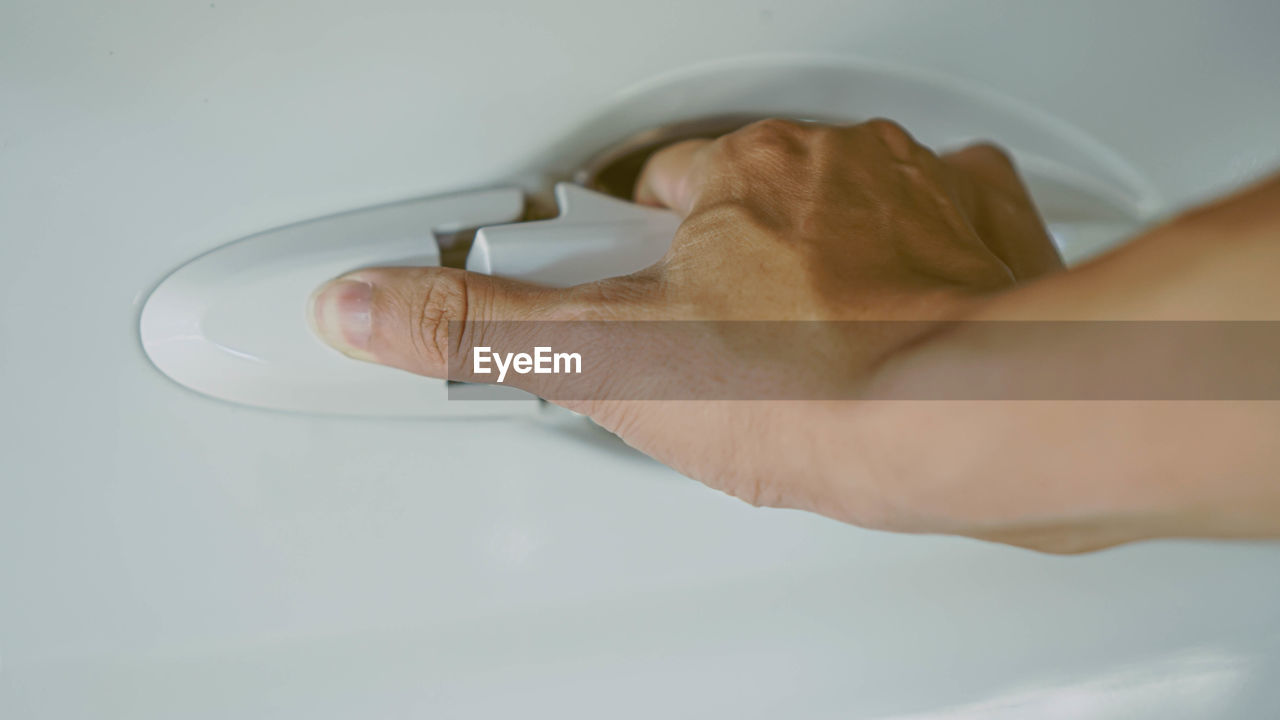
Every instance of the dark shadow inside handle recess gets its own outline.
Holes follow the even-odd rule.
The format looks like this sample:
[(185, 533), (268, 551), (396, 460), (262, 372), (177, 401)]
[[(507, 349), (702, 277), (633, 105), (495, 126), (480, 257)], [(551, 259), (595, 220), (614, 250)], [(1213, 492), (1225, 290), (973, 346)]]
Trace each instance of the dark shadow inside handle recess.
[[(732, 132), (752, 123), (773, 116), (757, 114), (737, 113), (698, 118), (647, 129), (632, 135), (618, 143), (596, 154), (574, 174), (574, 180), (584, 187), (625, 200), (631, 200), (640, 173), (649, 157), (659, 149), (673, 143), (694, 139), (713, 139)], [(814, 121), (814, 119), (791, 117), (795, 121)]]
[[(573, 176), (573, 181), (589, 189), (629, 201), (633, 198), (635, 186), (646, 162), (656, 151), (670, 144), (693, 139), (714, 139), (761, 120), (777, 116), (754, 113), (736, 113), (697, 118), (646, 129), (630, 136), (593, 155)], [(439, 247), (442, 267), (464, 268), (478, 228), (467, 228), (447, 233), (436, 233), (436, 242)], [(539, 198), (533, 197), (529, 201), (522, 221), (538, 220), (553, 217), (558, 213), (553, 204), (538, 202)], [(799, 122), (825, 122), (841, 124), (849, 121), (791, 116), (787, 119)]]

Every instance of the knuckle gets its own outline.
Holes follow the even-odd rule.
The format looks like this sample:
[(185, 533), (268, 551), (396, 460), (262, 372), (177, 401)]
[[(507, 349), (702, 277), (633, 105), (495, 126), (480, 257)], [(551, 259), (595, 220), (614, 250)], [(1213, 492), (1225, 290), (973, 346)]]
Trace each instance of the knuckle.
[(1004, 208), (1004, 212), (1025, 211), (1030, 203), (1029, 192), (1016, 167), (1014, 160), (1007, 150), (993, 143), (985, 141), (970, 145), (953, 154), (951, 158), (951, 165), (959, 171), (959, 176), (969, 180), (984, 197)]
[(881, 117), (877, 117), (866, 121), (861, 126), (883, 140), (893, 140), (910, 139), (910, 135), (907, 132), (900, 124), (893, 120)]
[(589, 323), (617, 320), (630, 320), (643, 318), (662, 292), (663, 270), (656, 266), (630, 275), (609, 278), (569, 288), (546, 314), (547, 319), (558, 322)]
[(885, 145), (897, 157), (901, 159), (908, 159), (913, 156), (918, 145), (910, 133), (897, 122), (884, 118), (875, 118), (863, 123), (860, 127)]
[(993, 143), (984, 141), (967, 146), (952, 155), (958, 162), (959, 167), (975, 177), (985, 180), (988, 185), (1008, 190), (1018, 188), (1021, 184), (1014, 160), (1007, 150)]
[(802, 138), (804, 130), (798, 123), (776, 118), (770, 118), (753, 123), (724, 138), (727, 158), (733, 161), (750, 163), (757, 162), (775, 163), (782, 159), (802, 153)]
[[(427, 363), (440, 367), (446, 366), (452, 352), (461, 346), (463, 335), (470, 332), (468, 328), (471, 324), (468, 317), (470, 303), (469, 284), (464, 273), (438, 273), (428, 281), (426, 290), (419, 299), (418, 304), (411, 316), (415, 325), (413, 332), (417, 352)], [(458, 324), (453, 335), (457, 336), (451, 344), (451, 323)]]
[(1011, 170), (1015, 167), (1012, 157), (1004, 148), (991, 142), (983, 141), (968, 146), (961, 152), (977, 160), (986, 164), (999, 166), (1007, 170)]
[(805, 130), (812, 145), (826, 156), (842, 150), (846, 142), (850, 128), (830, 125), (813, 124)]
[(781, 118), (767, 118), (752, 123), (744, 127), (734, 134), (764, 142), (775, 140), (787, 140), (795, 137), (802, 129), (799, 123)]

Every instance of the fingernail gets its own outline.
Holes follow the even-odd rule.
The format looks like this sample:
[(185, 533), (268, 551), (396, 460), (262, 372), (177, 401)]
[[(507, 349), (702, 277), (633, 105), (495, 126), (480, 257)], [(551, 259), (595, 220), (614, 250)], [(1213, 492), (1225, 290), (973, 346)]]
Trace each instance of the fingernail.
[(369, 282), (348, 278), (338, 278), (317, 289), (311, 298), (309, 315), (314, 333), (324, 342), (347, 355), (366, 360), (372, 359), (368, 349), (371, 333), (371, 305), (373, 289)]

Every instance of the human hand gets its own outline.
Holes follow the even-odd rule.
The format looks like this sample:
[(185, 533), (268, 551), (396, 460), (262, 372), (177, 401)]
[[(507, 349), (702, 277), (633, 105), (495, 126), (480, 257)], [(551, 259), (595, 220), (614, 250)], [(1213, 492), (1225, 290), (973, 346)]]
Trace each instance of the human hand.
[[(565, 289), (552, 289), (445, 268), (380, 268), (355, 272), (319, 290), (314, 302), (315, 324), (323, 339), (350, 356), (434, 377), (460, 377), (456, 361), (477, 345), (533, 345), (527, 321), (558, 321), (557, 348), (567, 343), (605, 348), (611, 364), (594, 375), (594, 391), (558, 401), (586, 414), (636, 448), (696, 479), (755, 504), (802, 508), (861, 525), (902, 530), (942, 530), (911, 514), (909, 478), (886, 477), (876, 451), (856, 431), (854, 398), (885, 358), (921, 340), (936, 323), (963, 317), (987, 297), (1063, 266), (1009, 158), (989, 144), (939, 156), (884, 119), (845, 128), (768, 119), (713, 141), (692, 141), (671, 146), (651, 158), (636, 188), (637, 202), (669, 207), (685, 218), (664, 260), (640, 273)], [(719, 330), (736, 321), (806, 322), (804, 353), (784, 342), (748, 352)], [(683, 336), (678, 347), (632, 332), (637, 325), (622, 321), (682, 321), (707, 330)], [(611, 380), (638, 368), (669, 367), (672, 351), (684, 360), (657, 384), (619, 393)], [(555, 378), (518, 374), (508, 383), (556, 400)], [(715, 399), (682, 399), (680, 387), (716, 384)], [(761, 387), (776, 388), (771, 399), (761, 399)]]

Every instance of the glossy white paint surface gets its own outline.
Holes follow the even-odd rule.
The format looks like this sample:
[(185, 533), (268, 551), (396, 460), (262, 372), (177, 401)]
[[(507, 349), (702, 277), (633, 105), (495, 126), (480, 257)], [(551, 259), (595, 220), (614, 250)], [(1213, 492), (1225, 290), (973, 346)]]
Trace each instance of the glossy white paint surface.
[(1280, 47), (1273, 41), (1280, 11), (1270, 0), (1229, 3), (820, 2), (762, 3), (310, 3), (20, 3), (0, 6), (0, 528), (0, 718), (467, 717), (1259, 718), (1276, 715), (1280, 694), (1280, 547), (1158, 542), (1080, 558), (1053, 558), (961, 540), (874, 534), (791, 512), (755, 510), (680, 478), (576, 423), (387, 421), (312, 417), (235, 407), (180, 389), (149, 365), (136, 339), (140, 303), (159, 279), (195, 255), (262, 229), (355, 207), (464, 188), (520, 172), (628, 85), (694, 63), (759, 52), (820, 52), (904, 64), (981, 83), (1068, 121), (1115, 149), (1150, 182), (1166, 210), (1280, 165)]

